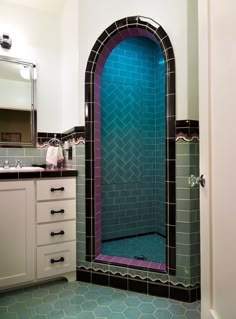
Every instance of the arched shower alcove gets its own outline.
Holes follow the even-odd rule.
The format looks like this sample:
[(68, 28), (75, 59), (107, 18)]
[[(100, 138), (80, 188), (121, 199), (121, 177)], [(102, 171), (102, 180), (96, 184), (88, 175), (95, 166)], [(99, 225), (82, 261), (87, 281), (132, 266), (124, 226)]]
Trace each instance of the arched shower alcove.
[[(173, 49), (168, 36), (161, 26), (149, 18), (139, 16), (135, 16), (118, 20), (107, 28), (98, 39), (92, 49), (87, 63), (85, 81), (85, 112), (86, 116), (85, 120), (86, 136), (86, 260), (91, 261), (119, 264), (123, 265), (127, 264), (131, 267), (139, 267), (158, 271), (162, 271), (174, 275), (176, 267), (176, 245), (175, 240), (176, 226), (175, 171), (175, 62)], [(161, 263), (146, 261), (140, 261), (130, 258), (123, 258), (112, 256), (102, 254), (101, 247), (101, 148), (101, 78), (104, 65), (109, 55), (114, 48), (125, 39), (138, 37), (150, 40), (160, 48), (164, 59), (165, 81), (165, 191), (165, 211), (166, 259), (165, 264)]]

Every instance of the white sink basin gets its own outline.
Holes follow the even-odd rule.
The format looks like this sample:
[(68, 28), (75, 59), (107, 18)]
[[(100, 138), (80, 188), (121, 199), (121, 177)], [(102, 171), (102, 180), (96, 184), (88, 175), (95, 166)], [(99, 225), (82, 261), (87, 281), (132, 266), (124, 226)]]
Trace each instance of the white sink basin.
[(40, 167), (27, 167), (17, 168), (13, 167), (7, 168), (0, 167), (0, 173), (3, 172), (13, 172), (15, 171), (20, 172), (35, 171), (43, 171), (44, 169)]

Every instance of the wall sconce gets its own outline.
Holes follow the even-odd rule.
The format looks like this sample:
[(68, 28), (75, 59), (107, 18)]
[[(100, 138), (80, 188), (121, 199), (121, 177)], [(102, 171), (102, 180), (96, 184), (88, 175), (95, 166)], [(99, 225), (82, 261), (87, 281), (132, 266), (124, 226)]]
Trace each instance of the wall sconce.
[(9, 35), (4, 33), (1, 37), (0, 35), (0, 44), (2, 48), (6, 49), (10, 49), (12, 45), (12, 41)]

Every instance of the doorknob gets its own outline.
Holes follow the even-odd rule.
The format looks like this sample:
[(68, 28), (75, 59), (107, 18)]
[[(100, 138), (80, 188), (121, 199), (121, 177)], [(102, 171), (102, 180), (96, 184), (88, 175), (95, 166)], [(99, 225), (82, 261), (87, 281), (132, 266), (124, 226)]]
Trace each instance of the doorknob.
[(193, 187), (198, 184), (202, 186), (203, 187), (205, 187), (206, 181), (204, 176), (203, 174), (201, 175), (198, 177), (197, 177), (194, 175), (190, 175), (189, 180), (190, 187)]

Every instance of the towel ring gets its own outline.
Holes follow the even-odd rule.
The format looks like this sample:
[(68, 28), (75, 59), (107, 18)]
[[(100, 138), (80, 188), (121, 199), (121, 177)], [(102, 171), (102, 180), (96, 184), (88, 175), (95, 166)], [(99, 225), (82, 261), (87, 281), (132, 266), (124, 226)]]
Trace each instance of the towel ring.
[(57, 146), (59, 144), (61, 147), (63, 145), (61, 141), (57, 138), (56, 139), (56, 134), (54, 134), (54, 138), (51, 138), (48, 142), (49, 145)]

